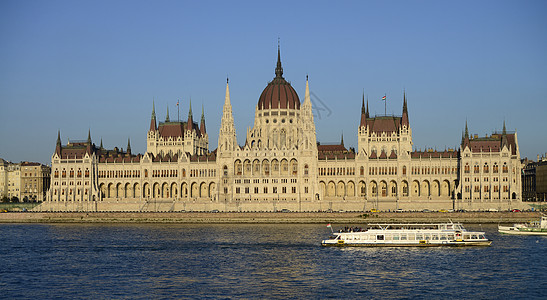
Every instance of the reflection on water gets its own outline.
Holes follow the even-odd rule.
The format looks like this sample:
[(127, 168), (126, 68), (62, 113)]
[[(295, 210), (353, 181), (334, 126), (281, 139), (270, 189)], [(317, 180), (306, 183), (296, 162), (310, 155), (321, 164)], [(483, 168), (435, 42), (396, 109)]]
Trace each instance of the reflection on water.
[(547, 294), (541, 284), (547, 282), (547, 261), (544, 254), (547, 241), (546, 237), (504, 236), (497, 234), (495, 225), (467, 225), (469, 230), (484, 230), (493, 241), (492, 247), (441, 248), (322, 248), (319, 242), (331, 233), (324, 225), (212, 225), (123, 224), (103, 225), (91, 224), (49, 225), (0, 225), (3, 235), (0, 250), (3, 258), (0, 270), (0, 288), (2, 298), (233, 298), (484, 298), (545, 298)]

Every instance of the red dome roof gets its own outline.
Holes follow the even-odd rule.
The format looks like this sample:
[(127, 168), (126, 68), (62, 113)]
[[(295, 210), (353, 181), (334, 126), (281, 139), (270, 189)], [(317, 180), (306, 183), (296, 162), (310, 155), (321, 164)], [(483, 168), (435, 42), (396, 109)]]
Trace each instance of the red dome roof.
[(276, 76), (267, 86), (263, 91), (259, 99), (258, 106), (258, 110), (269, 109), (300, 109), (300, 100), (294, 88), (282, 77), (283, 71), (281, 66), (280, 53), (278, 48), (278, 58), (276, 70), (275, 69)]

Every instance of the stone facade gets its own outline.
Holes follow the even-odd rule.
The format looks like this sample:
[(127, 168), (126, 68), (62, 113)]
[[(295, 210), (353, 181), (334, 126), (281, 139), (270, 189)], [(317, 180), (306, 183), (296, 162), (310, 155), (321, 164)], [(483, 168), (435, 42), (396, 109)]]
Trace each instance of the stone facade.
[(279, 49), (274, 78), (263, 91), (255, 108), (254, 126), (246, 131), (246, 144), (238, 146), (228, 83), (227, 83), (217, 149), (210, 153), (203, 111), (200, 124), (194, 123), (191, 108), (186, 122), (171, 122), (168, 111), (165, 122), (157, 124), (154, 106), (147, 136), (147, 150), (145, 154), (132, 155), (129, 143), (127, 149), (106, 150), (93, 144), (88, 133), (88, 141), (72, 142), (63, 146), (58, 136), (56, 151), (52, 157), (52, 183), (47, 202), (37, 209), (59, 211), (212, 211), (327, 211), (331, 210), (362, 211), (373, 209), (383, 210), (462, 209), (471, 210), (520, 208), (522, 204), (519, 174), (521, 169), (516, 133), (503, 132), (486, 138), (470, 137), (466, 129), (459, 149), (417, 151), (413, 149), (406, 95), (403, 96), (402, 116), (371, 116), (363, 97), (360, 119), (356, 115), (358, 146), (356, 150), (345, 148), (343, 141), (335, 145), (322, 145), (317, 142), (308, 79), (306, 85), (304, 101), (301, 103), (297, 93), (283, 76)]
[(38, 163), (29, 162), (13, 163), (0, 159), (0, 199), (8, 198), (10, 200), (15, 197), (20, 201), (29, 202), (40, 202), (44, 200), (50, 184), (50, 174), (51, 172), (49, 167)]

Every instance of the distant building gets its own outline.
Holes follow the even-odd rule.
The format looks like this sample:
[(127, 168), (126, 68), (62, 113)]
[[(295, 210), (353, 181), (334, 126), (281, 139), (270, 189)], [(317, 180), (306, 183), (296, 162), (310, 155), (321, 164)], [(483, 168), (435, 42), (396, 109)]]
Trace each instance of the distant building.
[(414, 151), (406, 92), (403, 96), (402, 114), (398, 116), (377, 115), (371, 117), (363, 96), (361, 112), (355, 115), (358, 143), (356, 150), (346, 148), (342, 139), (340, 144), (328, 145), (317, 143), (308, 79), (303, 103), (289, 82), (283, 76), (279, 48), (275, 76), (264, 89), (258, 99), (253, 126), (247, 129), (245, 145), (238, 145), (228, 83), (227, 84), (218, 139), (218, 148), (213, 151), (208, 150), (208, 138), (203, 110), (200, 125), (194, 122), (190, 105), (187, 122), (171, 121), (168, 111), (164, 122), (158, 125), (154, 105), (147, 137), (147, 150), (145, 154), (132, 154), (128, 140), (127, 149), (106, 150), (93, 144), (89, 132), (87, 141), (69, 141), (67, 145), (62, 145), (59, 133), (55, 152), (52, 156), (52, 182), (47, 201), (39, 208), (43, 210), (122, 211), (179, 211), (183, 210), (204, 211), (277, 211), (281, 210), (302, 211), (344, 210), (349, 211), (411, 209), (465, 209), (469, 210), (518, 208), (522, 206), (520, 174), (522, 168), (516, 132), (507, 132), (504, 122), (503, 131), (484, 137), (470, 136), (466, 125), (459, 149)]
[(7, 198), (11, 200), (16, 197), (19, 201), (30, 202), (40, 202), (44, 200), (46, 193), (49, 189), (50, 175), (50, 167), (39, 163), (29, 162), (13, 163), (0, 159), (0, 198)]
[(537, 162), (525, 160), (523, 169), (522, 174), (522, 193), (523, 201), (547, 201), (547, 152), (544, 158), (539, 156)]
[(50, 175), (51, 171), (50, 167), (39, 163), (31, 162), (21, 162), (20, 167), (21, 182), (20, 189), (20, 199), (24, 202), (41, 202), (45, 200), (46, 193), (49, 189), (50, 181)]

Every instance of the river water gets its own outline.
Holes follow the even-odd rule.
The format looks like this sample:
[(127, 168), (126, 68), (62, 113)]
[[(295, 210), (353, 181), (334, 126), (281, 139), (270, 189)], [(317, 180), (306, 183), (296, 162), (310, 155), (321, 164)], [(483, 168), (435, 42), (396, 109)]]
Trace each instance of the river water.
[(484, 230), (493, 243), (491, 247), (445, 248), (322, 248), (319, 241), (329, 236), (330, 231), (325, 225), (267, 224), (202, 224), (196, 225), (148, 224), (0, 224), (0, 298), (9, 299), (160, 299), (165, 298), (188, 299), (274, 298), (313, 299), (387, 299), (547, 299), (547, 237), (498, 235), (495, 225), (467, 224), (467, 230)]

